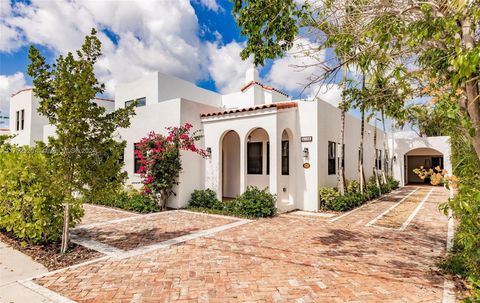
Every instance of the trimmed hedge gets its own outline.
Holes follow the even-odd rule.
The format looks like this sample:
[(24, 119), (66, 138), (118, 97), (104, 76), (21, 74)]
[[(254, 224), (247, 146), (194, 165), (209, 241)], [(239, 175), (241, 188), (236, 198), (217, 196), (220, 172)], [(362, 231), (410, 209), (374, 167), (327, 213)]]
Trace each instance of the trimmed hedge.
[(266, 189), (260, 189), (256, 187), (248, 187), (244, 193), (234, 200), (222, 202), (216, 198), (216, 194), (212, 189), (200, 190), (196, 190), (192, 193), (188, 208), (195, 211), (200, 211), (210, 213), (221, 214), (242, 217), (250, 218), (269, 217), (274, 216), (277, 211), (275, 205), (276, 199), (275, 195), (270, 194)]
[[(339, 194), (336, 188), (329, 187), (321, 188), (319, 192), (320, 200), (320, 209), (337, 211), (342, 212), (350, 210), (363, 204), (370, 200), (377, 199), (380, 195), (380, 191), (373, 180), (369, 180), (367, 183), (363, 195), (359, 190), (358, 182), (352, 181), (347, 183), (347, 190), (343, 196)], [(391, 192), (394, 189), (398, 188), (399, 182), (390, 177), (389, 177), (386, 184), (381, 184), (381, 190), (383, 194)]]
[(118, 192), (113, 198), (109, 200), (95, 201), (83, 201), (89, 203), (107, 206), (120, 208), (125, 210), (138, 212), (143, 213), (148, 213), (157, 212), (161, 210), (157, 203), (148, 196), (143, 195), (137, 190), (131, 187), (129, 189)]

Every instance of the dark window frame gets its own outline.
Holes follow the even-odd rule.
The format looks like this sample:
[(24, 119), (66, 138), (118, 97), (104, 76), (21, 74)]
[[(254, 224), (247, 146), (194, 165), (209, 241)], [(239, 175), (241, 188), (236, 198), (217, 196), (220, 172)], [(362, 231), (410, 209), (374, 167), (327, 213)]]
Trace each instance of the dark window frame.
[(139, 170), (141, 166), (141, 162), (140, 158), (135, 155), (135, 151), (137, 150), (137, 145), (141, 144), (139, 143), (134, 143), (134, 174), (139, 174), (138, 171)]
[[(281, 161), (281, 174), (284, 175), (289, 175), (289, 167), (290, 155), (289, 140), (282, 140)], [(286, 155), (284, 152), (284, 147), (286, 150)], [(286, 144), (286, 148), (285, 147)]]
[(15, 130), (18, 131), (20, 130), (20, 111), (16, 111), (16, 126)]
[(25, 122), (25, 111), (26, 110), (22, 109), (20, 114), (21, 120), (21, 125), (20, 123), (21, 130), (24, 130)]
[[(328, 141), (327, 150), (327, 160), (328, 166), (327, 164), (328, 171), (328, 175), (336, 175), (337, 157), (337, 144), (336, 142)], [(333, 150), (333, 156), (332, 153), (332, 148)]]
[(270, 175), (270, 143), (268, 140), (266, 143), (266, 160), (267, 158), (266, 165), (266, 175)]
[(377, 170), (381, 170), (382, 168), (382, 155), (383, 153), (381, 149), (376, 149), (376, 153), (375, 166)]
[(146, 105), (146, 97), (141, 97), (139, 98), (125, 101), (124, 104), (126, 108), (128, 106), (132, 103), (136, 101), (137, 101), (137, 103), (136, 107), (141, 107)]
[[(247, 174), (254, 175), (262, 175), (263, 173), (263, 142), (248, 142), (247, 145)], [(258, 148), (259, 146), (260, 151), (256, 157), (254, 158), (252, 154), (251, 153), (251, 148), (255, 148), (254, 147)]]

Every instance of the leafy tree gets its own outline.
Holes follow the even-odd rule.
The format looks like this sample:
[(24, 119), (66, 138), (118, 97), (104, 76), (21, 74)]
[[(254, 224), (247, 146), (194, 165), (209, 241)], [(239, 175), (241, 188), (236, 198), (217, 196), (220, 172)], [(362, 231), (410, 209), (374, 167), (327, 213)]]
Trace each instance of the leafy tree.
[(64, 224), (61, 249), (63, 254), (68, 248), (70, 207), (79, 202), (75, 197), (79, 194), (100, 196), (103, 189), (109, 190), (122, 182), (124, 177), (121, 171), (122, 164), (118, 162), (120, 153), (124, 146), (123, 142), (115, 140), (115, 133), (118, 128), (124, 128), (130, 125), (129, 119), (133, 112), (134, 103), (127, 108), (108, 113), (105, 108), (98, 105), (93, 101), (97, 94), (104, 93), (104, 85), (99, 83), (94, 73), (94, 66), (101, 53), (101, 43), (96, 36), (96, 32), (93, 28), (91, 34), (86, 37), (81, 49), (76, 51), (76, 57), (70, 51), (66, 56), (60, 55), (53, 66), (46, 63), (45, 59), (35, 47), (31, 46), (29, 52), (30, 64), (28, 68), (28, 73), (33, 79), (34, 93), (40, 100), (39, 113), (47, 117), (50, 123), (56, 127), (56, 135), (48, 139), (48, 145), (54, 173), (61, 181), (63, 192), (58, 194), (64, 195), (66, 200), (64, 210)]
[(195, 144), (201, 137), (197, 131), (191, 133), (192, 124), (186, 123), (184, 126), (168, 128), (169, 132), (167, 136), (152, 132), (138, 143), (135, 155), (141, 160), (141, 166), (138, 173), (140, 173), (143, 180), (145, 194), (149, 195), (156, 201), (162, 210), (166, 210), (167, 202), (169, 198), (174, 192), (174, 186), (178, 184), (178, 177), (182, 169), (181, 154), (181, 150), (194, 152), (205, 158), (207, 153), (202, 149), (199, 149)]

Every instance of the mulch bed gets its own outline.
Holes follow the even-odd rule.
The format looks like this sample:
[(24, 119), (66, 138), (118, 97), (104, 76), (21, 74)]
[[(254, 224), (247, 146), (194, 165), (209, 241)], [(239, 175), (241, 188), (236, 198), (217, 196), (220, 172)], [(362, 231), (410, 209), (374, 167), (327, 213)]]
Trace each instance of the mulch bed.
[(103, 254), (98, 252), (70, 242), (69, 250), (64, 254), (60, 254), (60, 243), (56, 243), (43, 245), (32, 245), (28, 244), (25, 246), (21, 246), (21, 240), (14, 238), (11, 234), (1, 231), (0, 232), (0, 241), (29, 256), (37, 262), (45, 266), (50, 271), (59, 269), (84, 262), (93, 259), (103, 256)]

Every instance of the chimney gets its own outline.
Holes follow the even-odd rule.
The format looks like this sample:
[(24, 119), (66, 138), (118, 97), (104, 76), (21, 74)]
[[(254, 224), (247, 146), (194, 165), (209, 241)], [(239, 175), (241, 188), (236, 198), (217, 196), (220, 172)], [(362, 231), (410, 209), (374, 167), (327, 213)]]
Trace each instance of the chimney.
[(248, 69), (247, 70), (245, 76), (245, 84), (247, 84), (253, 81), (258, 82), (259, 80), (259, 74), (255, 66), (253, 66)]

